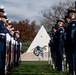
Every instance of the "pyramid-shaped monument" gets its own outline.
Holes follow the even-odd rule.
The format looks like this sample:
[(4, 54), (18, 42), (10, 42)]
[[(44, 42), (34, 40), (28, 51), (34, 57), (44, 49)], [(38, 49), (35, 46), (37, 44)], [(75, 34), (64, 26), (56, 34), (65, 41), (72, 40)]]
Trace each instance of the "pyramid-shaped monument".
[(42, 47), (46, 46), (45, 50), (43, 50), (44, 58), (40, 58), (40, 60), (48, 60), (48, 55), (49, 57), (48, 53), (49, 55), (49, 49), (48, 45), (50, 38), (43, 25), (38, 32), (36, 36), (29, 47), (27, 51), (21, 55), (21, 61), (34, 61), (39, 60), (39, 57), (34, 54), (33, 52), (37, 45), (38, 46)]

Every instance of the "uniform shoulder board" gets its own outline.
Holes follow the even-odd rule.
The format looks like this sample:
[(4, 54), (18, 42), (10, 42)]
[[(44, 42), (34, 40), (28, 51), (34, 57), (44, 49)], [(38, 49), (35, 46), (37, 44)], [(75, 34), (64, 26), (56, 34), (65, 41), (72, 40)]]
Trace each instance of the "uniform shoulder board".
[(72, 19), (71, 19), (70, 23), (72, 23), (72, 27), (76, 26), (76, 18)]
[(75, 24), (72, 24), (72, 26), (75, 26)]

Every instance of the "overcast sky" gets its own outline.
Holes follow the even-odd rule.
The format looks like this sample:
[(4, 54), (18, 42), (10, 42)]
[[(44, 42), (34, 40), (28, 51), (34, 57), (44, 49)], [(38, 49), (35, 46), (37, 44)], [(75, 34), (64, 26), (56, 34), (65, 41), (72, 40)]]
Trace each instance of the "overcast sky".
[(16, 21), (28, 19), (31, 21), (36, 20), (38, 22), (42, 19), (42, 15), (41, 11), (43, 10), (47, 10), (48, 9), (54, 4), (56, 4), (61, 1), (66, 1), (64, 0), (1, 0), (0, 3), (0, 7), (2, 4), (5, 8), (5, 10), (8, 16), (11, 21)]

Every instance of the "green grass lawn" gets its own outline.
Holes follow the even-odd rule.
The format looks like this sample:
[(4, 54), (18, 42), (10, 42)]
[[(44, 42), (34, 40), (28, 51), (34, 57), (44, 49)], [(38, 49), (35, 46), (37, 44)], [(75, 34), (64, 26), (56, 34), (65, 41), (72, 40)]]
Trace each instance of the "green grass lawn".
[(49, 66), (47, 61), (24, 61), (26, 62), (21, 62), (21, 65), (13, 69), (10, 73), (10, 75), (66, 75), (66, 73), (59, 72), (55, 70), (53, 70), (51, 65), (50, 64)]

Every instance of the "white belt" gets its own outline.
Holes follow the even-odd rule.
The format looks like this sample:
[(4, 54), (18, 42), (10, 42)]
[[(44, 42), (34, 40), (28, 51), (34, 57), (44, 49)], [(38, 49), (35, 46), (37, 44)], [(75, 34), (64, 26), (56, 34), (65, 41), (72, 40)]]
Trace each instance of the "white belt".
[(4, 33), (0, 33), (0, 35), (6, 36), (5, 35)]

